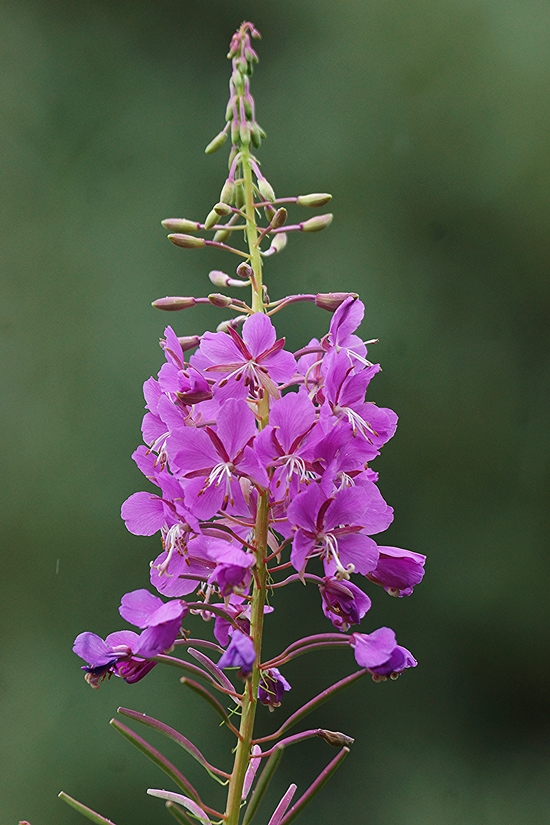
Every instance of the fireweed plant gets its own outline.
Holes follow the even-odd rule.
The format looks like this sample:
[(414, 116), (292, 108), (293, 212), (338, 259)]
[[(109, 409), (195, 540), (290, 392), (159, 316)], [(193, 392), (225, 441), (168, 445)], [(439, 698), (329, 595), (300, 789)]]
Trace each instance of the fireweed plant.
[[(233, 765), (229, 772), (210, 764), (197, 747), (182, 734), (162, 722), (130, 709), (118, 708), (123, 717), (167, 736), (195, 758), (211, 778), (228, 787), (225, 812), (215, 810), (168, 759), (119, 719), (111, 725), (165, 772), (178, 791), (151, 789), (179, 823), (250, 824), (285, 748), (310, 737), (319, 737), (338, 751), (311, 785), (295, 800), (296, 784), (291, 784), (269, 819), (269, 825), (288, 825), (303, 809), (349, 753), (352, 737), (319, 728), (289, 734), (312, 710), (368, 673), (379, 683), (418, 663), (387, 626), (364, 633), (353, 630), (367, 615), (372, 601), (357, 582), (379, 585), (394, 597), (408, 596), (423, 577), (425, 556), (407, 550), (378, 544), (371, 537), (387, 529), (394, 515), (376, 487), (378, 474), (369, 466), (396, 430), (397, 414), (364, 399), (370, 382), (381, 368), (367, 359), (367, 343), (355, 334), (365, 310), (356, 293), (298, 294), (271, 301), (263, 281), (263, 262), (284, 249), (289, 233), (313, 233), (329, 226), (332, 214), (317, 215), (297, 223), (287, 223), (287, 206), (323, 207), (332, 196), (323, 193), (277, 198), (254, 153), (266, 135), (257, 122), (249, 84), (257, 56), (250, 41), (260, 35), (251, 23), (244, 22), (232, 38), (228, 56), (233, 63), (225, 127), (205, 150), (214, 153), (230, 138), (229, 172), (219, 199), (203, 223), (181, 218), (162, 221), (172, 243), (185, 249), (213, 247), (242, 259), (233, 276), (215, 269), (208, 276), (217, 289), (251, 287), (250, 304), (217, 291), (205, 297), (166, 297), (153, 302), (157, 309), (173, 312), (206, 303), (232, 311), (235, 315), (212, 332), (179, 338), (169, 325), (161, 344), (166, 359), (157, 376), (144, 382), (146, 409), (142, 427), (144, 442), (132, 455), (138, 467), (160, 492), (135, 492), (122, 506), (122, 516), (130, 533), (147, 537), (160, 532), (162, 551), (150, 564), (150, 588), (123, 594), (119, 613), (136, 630), (118, 630), (103, 639), (88, 631), (76, 637), (73, 650), (84, 661), (85, 680), (94, 688), (113, 675), (135, 684), (160, 663), (179, 669), (182, 682), (207, 702), (235, 737)], [(258, 704), (278, 709), (290, 688), (283, 667), (294, 658), (316, 650), (348, 647), (359, 669), (322, 691), (278, 725), (274, 733), (258, 738), (253, 731)], [(322, 611), (335, 630), (299, 638), (270, 660), (262, 656), (263, 621), (270, 621), (279, 588), (317, 587)], [(332, 314), (327, 334), (292, 353), (277, 336), (272, 317), (287, 306), (304, 300)], [(61, 797), (95, 823), (110, 822), (62, 792)], [(200, 637), (206, 626), (209, 638)]]

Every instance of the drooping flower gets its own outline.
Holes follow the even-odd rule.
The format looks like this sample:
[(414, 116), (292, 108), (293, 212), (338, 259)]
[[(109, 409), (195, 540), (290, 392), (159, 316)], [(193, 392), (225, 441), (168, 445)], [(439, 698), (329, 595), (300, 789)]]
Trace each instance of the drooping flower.
[(390, 595), (400, 597), (411, 595), (415, 585), (421, 582), (424, 575), (424, 566), (426, 559), (424, 555), (403, 549), (389, 546), (378, 546), (380, 555), (376, 568), (367, 576), (370, 580), (383, 586)]
[(145, 657), (151, 657), (170, 648), (179, 634), (182, 617), (188, 613), (188, 608), (185, 602), (181, 600), (175, 600), (165, 603), (157, 596), (144, 589), (139, 589), (126, 594), (122, 598), (119, 610), (120, 615), (130, 623), (146, 630), (140, 635), (139, 654)]
[(340, 630), (346, 632), (353, 623), (358, 625), (371, 606), (371, 600), (361, 589), (349, 581), (340, 581), (335, 578), (325, 578), (319, 589), (321, 594), (323, 611), (326, 617), (330, 619), (333, 625)]
[(100, 683), (106, 676), (115, 675), (122, 678), (128, 683), (134, 683), (140, 680), (155, 666), (156, 662), (146, 660), (140, 656), (140, 636), (133, 631), (123, 630), (108, 635), (105, 640), (91, 632), (83, 632), (76, 637), (73, 646), (73, 652), (89, 664), (81, 668), (86, 672), (86, 681), (95, 689), (99, 688)]
[(395, 633), (391, 628), (382, 627), (369, 634), (353, 633), (351, 637), (350, 643), (354, 649), (355, 659), (360, 666), (368, 669), (372, 674), (375, 681), (383, 680), (388, 677), (395, 679), (406, 668), (417, 666), (417, 662), (410, 651), (396, 643)]
[(219, 668), (239, 668), (239, 676), (244, 678), (251, 673), (256, 657), (253, 641), (249, 636), (239, 630), (234, 630), (230, 643), (227, 649), (220, 658), (217, 664)]
[(282, 675), (277, 668), (271, 668), (262, 672), (260, 679), (258, 691), (258, 698), (261, 703), (269, 707), (270, 711), (280, 706), (285, 691), (291, 690), (291, 686), (288, 682)]

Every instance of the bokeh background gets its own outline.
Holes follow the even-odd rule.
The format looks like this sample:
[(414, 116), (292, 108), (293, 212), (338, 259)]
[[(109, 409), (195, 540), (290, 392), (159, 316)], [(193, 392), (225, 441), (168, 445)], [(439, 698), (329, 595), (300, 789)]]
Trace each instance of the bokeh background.
[[(242, 19), (253, 19), (263, 35), (254, 86), (260, 122), (269, 134), (260, 152), (264, 170), (280, 195), (330, 190), (336, 217), (329, 232), (294, 238), (267, 270), (272, 298), (290, 291), (357, 290), (367, 305), (363, 336), (381, 339), (373, 353), (385, 369), (372, 386), (371, 398), (401, 414), (399, 431), (377, 462), (382, 492), (397, 512), (386, 541), (429, 554), (428, 575), (412, 599), (393, 600), (377, 589), (367, 630), (388, 622), (421, 663), (396, 683), (361, 682), (310, 720), (353, 735), (357, 741), (342, 770), (299, 820), (307, 823), (367, 822), (373, 825), (508, 825), (550, 822), (548, 516), (550, 277), (550, 18), (545, 0), (280, 0), (276, 4), (250, 0), (115, 0), (3, 0), (0, 10), (1, 212), (2, 528), (0, 820), (10, 824), (26, 818), (34, 825), (65, 825), (86, 821), (55, 798), (61, 788), (122, 825), (147, 825), (173, 821), (143, 789), (166, 786), (163, 775), (107, 725), (119, 704), (158, 716), (191, 736), (212, 760), (228, 767), (230, 738), (207, 708), (159, 667), (136, 687), (114, 680), (93, 693), (84, 682), (70, 644), (84, 628), (105, 634), (121, 626), (117, 608), (121, 593), (146, 584), (148, 560), (157, 554), (158, 540), (129, 536), (118, 515), (121, 502), (144, 483), (129, 456), (140, 440), (141, 385), (163, 362), (157, 342), (169, 320), (180, 335), (203, 331), (222, 320), (222, 311), (207, 307), (170, 317), (150, 308), (150, 301), (165, 294), (206, 294), (208, 269), (231, 265), (219, 252), (179, 250), (167, 243), (158, 221), (171, 215), (202, 219), (216, 199), (224, 176), (226, 152), (206, 158), (202, 149), (223, 124), (229, 66), (225, 57), (230, 36)], [(284, 703), (291, 709), (352, 667), (349, 654), (297, 660), (285, 673), (295, 687)], [(308, 631), (328, 630), (316, 597), (290, 588), (278, 604), (278, 632), (267, 639), (273, 652), (290, 637), (297, 618)], [(286, 754), (260, 825), (290, 781), (311, 779), (332, 754), (318, 740)], [(292, 348), (325, 331), (330, 316), (309, 307), (277, 316)], [(165, 750), (205, 792), (210, 780), (168, 742)], [(266, 732), (276, 720), (264, 713), (260, 724)]]

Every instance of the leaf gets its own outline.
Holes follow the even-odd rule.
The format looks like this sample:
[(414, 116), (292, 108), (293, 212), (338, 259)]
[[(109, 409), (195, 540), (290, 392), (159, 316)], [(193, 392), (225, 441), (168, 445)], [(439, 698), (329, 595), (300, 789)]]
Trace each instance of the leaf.
[(91, 821), (97, 825), (116, 825), (112, 821), (104, 817), (76, 800), (64, 792), (59, 792), (58, 797)]
[(169, 812), (180, 825), (193, 825), (193, 822), (181, 808), (173, 802), (169, 801), (166, 801), (165, 806)]
[(220, 776), (225, 779), (229, 778), (229, 774), (216, 768), (210, 764), (196, 746), (184, 736), (174, 729), (158, 720), (144, 714), (126, 708), (118, 707), (117, 712), (151, 728), (156, 730), (178, 744), (203, 766), (212, 777), (222, 784), (225, 784), (219, 778)]
[(115, 719), (111, 719), (110, 723), (112, 727), (129, 741), (139, 750), (147, 756), (150, 760), (164, 771), (179, 787), (198, 801), (199, 797), (197, 792), (184, 776), (176, 767), (157, 750), (148, 743), (129, 728)]

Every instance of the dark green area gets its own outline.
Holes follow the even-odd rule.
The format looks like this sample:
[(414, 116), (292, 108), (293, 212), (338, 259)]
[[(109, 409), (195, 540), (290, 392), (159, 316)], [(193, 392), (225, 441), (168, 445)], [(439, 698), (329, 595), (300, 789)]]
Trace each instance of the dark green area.
[[(169, 320), (180, 335), (201, 332), (222, 320), (223, 311), (205, 307), (169, 317), (151, 309), (150, 300), (169, 294), (206, 294), (208, 269), (232, 266), (219, 252), (178, 250), (165, 241), (159, 220), (176, 215), (202, 220), (220, 193), (227, 153), (206, 157), (202, 149), (222, 126), (229, 67), (225, 56), (230, 35), (244, 17), (254, 21), (263, 35), (254, 86), (260, 122), (269, 134), (259, 156), (278, 195), (330, 190), (336, 218), (331, 229), (321, 235), (291, 237), (287, 250), (266, 269), (272, 298), (294, 291), (357, 290), (367, 305), (364, 337), (381, 339), (373, 352), (385, 370), (372, 384), (371, 399), (397, 410), (402, 423), (378, 463), (381, 490), (397, 514), (385, 541), (429, 554), (428, 576), (412, 599), (393, 600), (377, 589), (365, 630), (390, 623), (421, 664), (395, 683), (360, 682), (310, 719), (357, 739), (345, 765), (299, 822), (386, 825), (509, 825), (550, 822), (548, 516), (550, 277), (550, 15), (542, 0), (404, 0), (188, 2), (4, 0), (0, 12), (1, 199), (2, 299), (0, 309), (3, 420), (2, 615), (0, 819), (7, 824), (26, 818), (34, 825), (66, 825), (85, 821), (55, 798), (62, 789), (121, 825), (173, 822), (145, 787), (168, 787), (162, 774), (107, 725), (118, 704), (136, 708), (181, 729), (213, 761), (227, 769), (231, 739), (211, 710), (159, 667), (136, 687), (113, 680), (94, 694), (81, 678), (71, 640), (85, 628), (104, 634), (123, 626), (116, 610), (121, 593), (146, 584), (148, 561), (157, 554), (158, 540), (129, 536), (119, 518), (120, 503), (143, 484), (129, 456), (140, 440), (141, 385), (163, 362), (157, 342)], [(350, 653), (298, 660), (284, 672), (295, 688), (284, 701), (289, 710), (354, 667)], [(297, 618), (315, 633), (327, 629), (316, 595), (296, 587), (277, 600), (268, 645), (274, 652), (291, 636)], [(271, 808), (292, 780), (302, 787), (335, 753), (316, 739), (286, 754), (270, 792)], [(326, 330), (328, 313), (294, 307), (278, 317), (292, 348)], [(180, 748), (152, 739), (194, 781), (220, 805), (220, 790)], [(266, 732), (282, 718), (261, 714)]]

